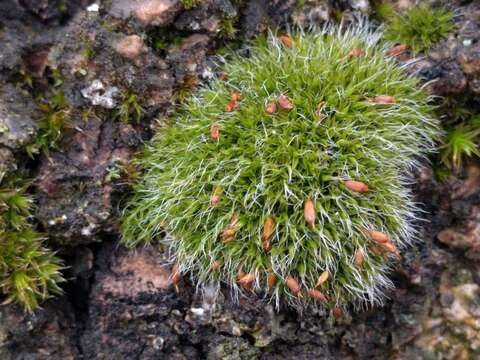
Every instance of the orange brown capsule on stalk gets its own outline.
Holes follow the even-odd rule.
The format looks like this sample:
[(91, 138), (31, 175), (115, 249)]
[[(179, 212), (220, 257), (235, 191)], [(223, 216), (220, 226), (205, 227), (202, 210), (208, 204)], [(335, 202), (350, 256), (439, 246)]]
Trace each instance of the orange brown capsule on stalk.
[(172, 266), (171, 271), (171, 275), (172, 283), (177, 293), (179, 290), (178, 286), (181, 280), (181, 275), (178, 263), (176, 263)]
[(395, 97), (387, 95), (378, 95), (380, 96), (376, 96), (373, 100), (374, 103), (379, 104), (392, 104), (396, 103), (396, 101)]
[(231, 218), (228, 228), (223, 231), (221, 236), (224, 244), (229, 243), (233, 238), (238, 230), (239, 221), (239, 217), (237, 213), (234, 213)]
[(238, 281), (247, 274), (240, 268), (237, 272), (237, 276), (236, 277), (237, 281)]
[(250, 286), (252, 285), (256, 278), (256, 274), (254, 273), (250, 273), (243, 275), (238, 281), (239, 284), (243, 286)]
[(216, 187), (212, 193), (210, 199), (210, 203), (212, 207), (215, 207), (220, 201), (220, 195), (221, 189), (218, 187)]
[(343, 184), (349, 189), (356, 192), (362, 193), (366, 193), (370, 190), (369, 189), (368, 185), (362, 182), (358, 181), (350, 180), (345, 180), (347, 181), (343, 181)]
[(280, 107), (281, 108), (288, 111), (292, 110), (294, 106), (292, 101), (286, 96), (282, 94), (283, 95), (278, 96), (277, 100), (278, 104)]
[(275, 273), (271, 272), (269, 272), (267, 276), (267, 285), (269, 290), (271, 290), (275, 285), (277, 281), (277, 277)]
[(233, 112), (237, 106), (237, 101), (231, 100), (230, 100), (225, 107), (225, 110), (228, 112)]
[(229, 227), (232, 228), (237, 228), (237, 227), (239, 223), (239, 215), (236, 213), (234, 213), (231, 218), (230, 220)]
[(400, 252), (396, 246), (391, 242), (385, 242), (387, 243), (382, 243), (380, 244), (386, 251), (396, 255), (398, 257), (400, 257)]
[(353, 58), (357, 58), (365, 56), (365, 51), (359, 48), (354, 48), (352, 49), (351, 49), (348, 55), (350, 59)]
[(219, 135), (220, 125), (217, 123), (215, 123), (211, 125), (210, 132), (210, 137), (212, 141), (218, 141), (219, 139)]
[(304, 217), (306, 222), (310, 227), (314, 227), (315, 225), (316, 217), (316, 213), (315, 206), (313, 202), (309, 197), (305, 202), (304, 205)]
[(269, 114), (274, 114), (277, 110), (277, 106), (275, 102), (269, 102), (265, 107), (265, 112)]
[(357, 269), (360, 269), (363, 263), (364, 257), (364, 253), (362, 249), (360, 248), (356, 250), (354, 257), (354, 264)]
[(335, 318), (335, 319), (339, 320), (343, 315), (343, 311), (342, 310), (339, 306), (335, 306), (332, 311), (332, 313)]
[(237, 91), (232, 91), (231, 94), (231, 101), (237, 102), (241, 100), (241, 94)]
[(237, 230), (233, 228), (228, 228), (223, 231), (221, 236), (224, 244), (226, 244), (230, 242), (233, 238), (235, 235)]
[(316, 114), (319, 116), (323, 115), (322, 112), (322, 111), (325, 107), (326, 106), (326, 102), (324, 101), (320, 101), (317, 106), (316, 109)]
[(224, 72), (221, 72), (218, 77), (219, 79), (223, 81), (228, 80), (228, 74)]
[(397, 56), (402, 54), (406, 52), (409, 48), (409, 46), (405, 44), (402, 44), (395, 46), (390, 49), (386, 51), (386, 55), (389, 56)]
[(216, 260), (212, 263), (211, 268), (213, 271), (217, 271), (221, 266), (222, 264), (223, 263), (217, 260)]
[(262, 236), (261, 241), (262, 239), (262, 245), (265, 251), (269, 252), (271, 249), (271, 238), (272, 238), (275, 231), (275, 221), (272, 216), (268, 216), (265, 221), (264, 223)]
[(290, 290), (295, 296), (301, 297), (301, 290), (300, 286), (295, 278), (288, 276), (285, 282), (287, 286)]
[(293, 41), (291, 37), (287, 35), (283, 35), (279, 37), (279, 39), (283, 45), (289, 48), (293, 48)]
[(328, 280), (329, 276), (330, 276), (328, 271), (324, 271), (319, 277), (315, 286), (315, 287), (319, 287), (320, 286)]
[(382, 232), (374, 230), (367, 230), (367, 233), (371, 240), (381, 244), (385, 243), (390, 242), (390, 237), (386, 234)]
[(385, 257), (386, 253), (386, 250), (379, 246), (375, 245), (370, 245), (369, 248), (370, 252), (375, 255)]
[(210, 199), (210, 203), (212, 207), (214, 207), (218, 204), (220, 200), (220, 196), (216, 194), (212, 194)]
[(317, 300), (322, 301), (328, 301), (327, 297), (321, 292), (315, 289), (308, 289), (307, 292), (310, 297)]

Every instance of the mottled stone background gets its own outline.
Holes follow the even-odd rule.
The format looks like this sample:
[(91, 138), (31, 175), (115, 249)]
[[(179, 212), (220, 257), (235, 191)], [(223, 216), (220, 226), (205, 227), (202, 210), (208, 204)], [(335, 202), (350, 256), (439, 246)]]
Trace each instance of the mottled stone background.
[[(217, 74), (225, 47), (240, 48), (247, 40), (272, 27), (320, 25), (341, 13), (346, 21), (373, 11), (369, 0), (203, 0), (200, 5), (186, 10), (179, 0), (45, 0), (0, 0), (0, 127), (10, 131), (0, 133), (0, 171), (28, 168), (35, 178), (31, 191), (36, 198), (38, 227), (49, 236), (49, 244), (66, 260), (68, 281), (63, 297), (50, 300), (37, 313), (28, 315), (13, 305), (0, 306), (0, 359), (409, 359), (480, 359), (480, 165), (470, 161), (457, 176), (452, 176), (439, 184), (429, 168), (418, 172), (414, 186), (418, 201), (422, 201), (427, 221), (421, 223), (422, 240), (404, 255), (393, 275), (396, 287), (384, 307), (351, 313), (338, 320), (307, 311), (300, 315), (288, 309), (277, 311), (257, 298), (242, 299), (240, 305), (232, 304), (227, 288), (214, 305), (208, 293), (195, 295), (195, 288), (185, 278), (178, 293), (173, 291), (160, 247), (150, 247), (127, 251), (118, 244), (118, 210), (128, 193), (129, 174), (121, 171), (162, 124), (177, 101)], [(480, 90), (480, 1), (444, 1), (422, 1), (443, 4), (455, 12), (457, 29), (427, 57), (419, 58), (414, 69), (428, 84), (431, 92), (448, 100), (438, 110), (443, 123), (451, 121), (450, 108), (459, 104), (478, 114)], [(53, 79), (59, 80), (70, 105), (69, 123), (56, 149), (30, 160), (23, 150), (38, 133), (37, 91), (51, 92)], [(145, 109), (141, 123), (123, 123), (114, 117), (124, 94), (139, 94)], [(166, 39), (165, 47), (151, 44), (152, 32)], [(414, 0), (394, 0), (398, 10), (413, 6)], [(27, 80), (35, 83), (35, 91), (20, 85)], [(230, 24), (237, 29), (235, 34), (227, 32)]]

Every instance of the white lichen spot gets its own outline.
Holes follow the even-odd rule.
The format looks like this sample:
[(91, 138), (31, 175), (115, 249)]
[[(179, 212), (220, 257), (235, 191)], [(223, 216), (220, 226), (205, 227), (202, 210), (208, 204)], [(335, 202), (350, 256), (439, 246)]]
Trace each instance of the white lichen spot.
[(81, 230), (81, 234), (84, 236), (91, 236), (93, 232), (93, 231), (96, 227), (96, 225), (91, 223), (87, 226), (82, 228)]
[(99, 10), (99, 4), (95, 3), (92, 4), (87, 7), (87, 11), (90, 12), (98, 12)]
[(113, 86), (106, 88), (100, 80), (97, 79), (92, 82), (90, 86), (81, 90), (83, 97), (87, 99), (94, 105), (103, 107), (108, 109), (112, 109), (116, 106), (116, 102), (115, 98), (119, 95), (119, 89)]
[(201, 75), (202, 78), (205, 79), (212, 79), (214, 76), (214, 74), (210, 68), (211, 67), (206, 67), (203, 71)]

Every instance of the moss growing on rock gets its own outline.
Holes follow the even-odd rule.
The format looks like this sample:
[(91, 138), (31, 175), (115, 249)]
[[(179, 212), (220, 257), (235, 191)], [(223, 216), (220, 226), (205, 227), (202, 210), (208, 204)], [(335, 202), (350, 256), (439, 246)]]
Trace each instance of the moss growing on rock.
[(20, 178), (13, 177), (2, 181), (0, 192), (0, 292), (6, 296), (5, 303), (17, 303), (28, 311), (34, 311), (38, 306), (40, 301), (47, 299), (52, 294), (58, 294), (62, 292), (57, 283), (64, 281), (60, 271), (62, 267), (61, 261), (49, 250), (44, 245), (44, 239), (41, 234), (34, 230), (29, 221), (32, 205), (32, 200), (25, 192), (25, 186)]
[(144, 177), (134, 188), (134, 195), (125, 211), (122, 225), (124, 242), (131, 247), (164, 237), (164, 230), (171, 235), (164, 238), (172, 253), (174, 285), (179, 283), (181, 273), (189, 272), (199, 286), (224, 282), (232, 287), (234, 296), (255, 290), (278, 304), (282, 299), (299, 308), (312, 304), (339, 310), (344, 304), (370, 305), (382, 302), (385, 289), (393, 286), (387, 275), (393, 259), (416, 235), (412, 223), (415, 209), (408, 186), (409, 170), (418, 166), (421, 157), (433, 149), (438, 124), (432, 117), (427, 95), (395, 61), (384, 55), (386, 50), (379, 42), (381, 34), (361, 28), (342, 32), (332, 29), (316, 34), (287, 35), (260, 40), (250, 50), (250, 57), (236, 56), (224, 67), (225, 77), (202, 89), (175, 113), (171, 126), (159, 132), (138, 162), (144, 169)]
[(406, 44), (415, 52), (423, 52), (428, 51), (434, 47), (438, 42), (445, 38), (454, 28), (453, 17), (453, 13), (442, 8), (433, 8), (427, 5), (419, 5), (409, 10), (406, 14), (392, 17), (386, 27), (385, 38), (391, 41)]

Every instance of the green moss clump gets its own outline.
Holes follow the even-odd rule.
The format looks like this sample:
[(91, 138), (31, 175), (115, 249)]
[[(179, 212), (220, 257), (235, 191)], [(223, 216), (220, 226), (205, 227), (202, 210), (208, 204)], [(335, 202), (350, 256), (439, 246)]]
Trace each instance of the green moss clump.
[(28, 311), (32, 311), (38, 307), (40, 301), (47, 299), (52, 294), (60, 294), (61, 290), (57, 284), (64, 280), (61, 274), (62, 263), (56, 256), (43, 245), (44, 239), (41, 234), (34, 230), (29, 221), (31, 214), (32, 200), (25, 192), (25, 188), (20, 182), (20, 178), (12, 178), (3, 180), (0, 190), (0, 292), (6, 296), (5, 303), (17, 303)]
[[(171, 126), (160, 131), (137, 162), (144, 170), (143, 178), (134, 187), (134, 195), (124, 213), (122, 228), (124, 244), (135, 246), (164, 237), (179, 272), (189, 272), (199, 286), (224, 282), (230, 285), (236, 295), (250, 290), (262, 293), (278, 305), (281, 299), (300, 309), (308, 304), (329, 308), (352, 303), (359, 305), (382, 303), (385, 289), (393, 285), (387, 275), (393, 258), (416, 236), (412, 221), (415, 209), (408, 186), (409, 170), (420, 165), (418, 160), (432, 149), (438, 132), (426, 92), (419, 88), (418, 80), (409, 76), (395, 61), (384, 56), (386, 50), (379, 41), (381, 34), (362, 28), (342, 32), (332, 29), (319, 34), (307, 34), (261, 39), (251, 48), (249, 57), (234, 55), (224, 68), (226, 80), (217, 79), (208, 87), (204, 87), (175, 113)], [(179, 280), (175, 270), (174, 283)]]
[(381, 1), (374, 1), (374, 18), (380, 21), (386, 21), (395, 16), (395, 10), (392, 4), (379, 0)]
[(480, 157), (480, 150), (478, 144), (480, 136), (480, 116), (474, 116), (466, 122), (458, 124), (447, 129), (447, 133), (445, 142), (441, 148), (441, 159), (443, 164), (456, 171), (460, 169), (464, 160), (473, 156)]
[(130, 123), (134, 122), (139, 123), (143, 117), (145, 112), (144, 108), (141, 106), (140, 101), (137, 94), (131, 93), (125, 93), (122, 98), (121, 104), (119, 108), (115, 114), (115, 118), (119, 120), (124, 123)]
[(200, 4), (202, 0), (181, 0), (182, 3), (185, 9), (190, 9)]
[(454, 28), (453, 13), (445, 9), (439, 8), (433, 8), (427, 5), (419, 5), (409, 10), (406, 14), (393, 17), (387, 25), (385, 33), (385, 38), (390, 41), (409, 45), (414, 52), (423, 52), (431, 50), (438, 42), (445, 38)]

